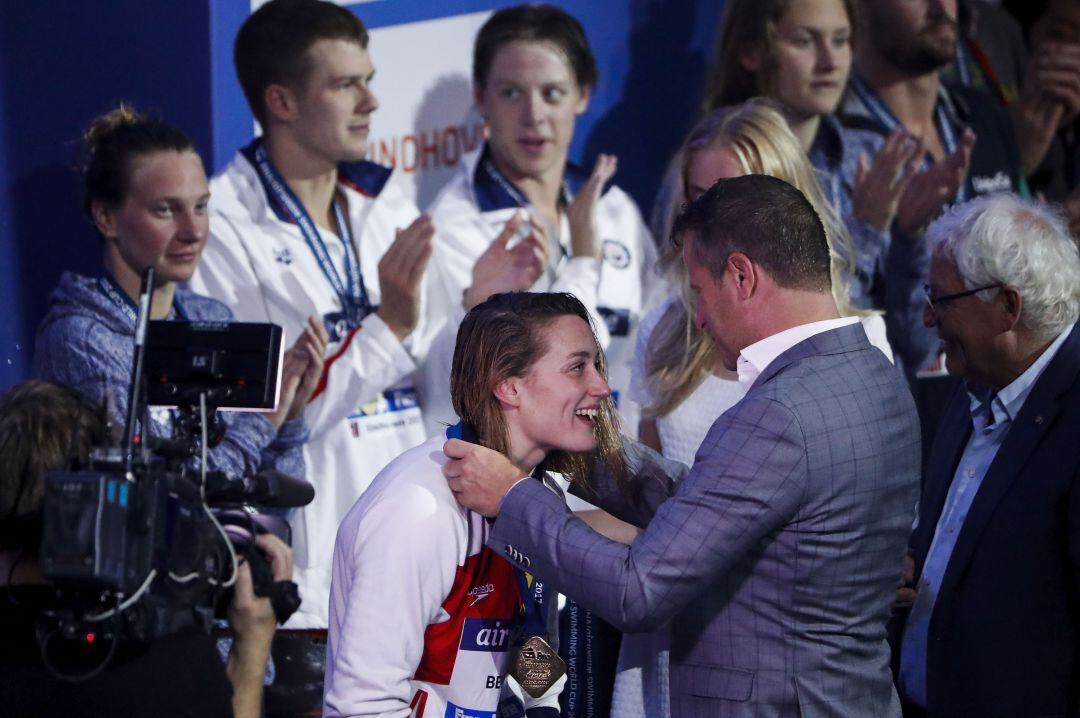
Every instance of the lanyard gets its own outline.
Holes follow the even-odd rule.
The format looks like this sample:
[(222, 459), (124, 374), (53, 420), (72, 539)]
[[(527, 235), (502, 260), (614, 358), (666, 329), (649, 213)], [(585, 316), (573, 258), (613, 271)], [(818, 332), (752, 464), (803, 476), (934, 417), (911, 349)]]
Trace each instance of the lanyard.
[(368, 299), (349, 225), (344, 216), (338, 202), (333, 203), (334, 214), (339, 236), (344, 245), (344, 257), (346, 280), (343, 282), (332, 262), (327, 247), (309, 214), (282, 178), (271, 162), (264, 145), (260, 144), (254, 153), (255, 167), (268, 190), (279, 204), (284, 207), (294, 220), (324, 275), (339, 298), (350, 328), (357, 327), (362, 319), (373, 310)]
[[(99, 289), (133, 324), (137, 322), (137, 306), (118, 284), (113, 277), (106, 275), (98, 278), (98, 285)], [(187, 316), (174, 299), (172, 310), (180, 319), (186, 320)]]
[(497, 182), (500, 186), (515, 202), (520, 208), (528, 207), (530, 203), (523, 193), (506, 178), (495, 166), (489, 157), (483, 160), (483, 168), (485, 172)]
[[(887, 133), (891, 133), (902, 126), (890, 109), (859, 76), (853, 74), (850, 85), (852, 90), (866, 108), (872, 119), (885, 128)], [(957, 147), (957, 137), (943, 103), (939, 97), (935, 107), (935, 122), (946, 156), (953, 154)], [(960, 204), (966, 201), (968, 193), (966, 180), (960, 184), (954, 203)], [(926, 167), (927, 161), (924, 156), (922, 167)]]
[[(519, 609), (523, 619), (523, 627), (524, 635), (529, 636), (535, 635), (544, 636), (548, 635), (547, 624), (547, 607), (552, 593), (543, 583), (527, 572), (515, 567), (515, 574), (520, 590), (521, 604)], [(479, 443), (479, 437), (471, 426), (460, 421), (455, 425), (447, 428), (446, 435), (448, 439), (455, 438), (472, 443)]]
[[(529, 207), (530, 203), (528, 199), (493, 163), (488, 156), (483, 161), (483, 168), (521, 208)], [(573, 194), (568, 187), (564, 176), (561, 185), (561, 198), (564, 204), (569, 204), (573, 198)]]

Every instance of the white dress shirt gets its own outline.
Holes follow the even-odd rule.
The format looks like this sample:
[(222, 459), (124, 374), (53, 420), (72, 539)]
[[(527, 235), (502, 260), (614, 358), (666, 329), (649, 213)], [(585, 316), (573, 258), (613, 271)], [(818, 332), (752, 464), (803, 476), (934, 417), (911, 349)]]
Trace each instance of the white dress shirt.
[(745, 390), (748, 390), (760, 374), (780, 355), (797, 344), (817, 334), (860, 322), (859, 317), (845, 317), (841, 318), (813, 322), (796, 326), (764, 338), (744, 348), (737, 359), (737, 368), (738, 380)]

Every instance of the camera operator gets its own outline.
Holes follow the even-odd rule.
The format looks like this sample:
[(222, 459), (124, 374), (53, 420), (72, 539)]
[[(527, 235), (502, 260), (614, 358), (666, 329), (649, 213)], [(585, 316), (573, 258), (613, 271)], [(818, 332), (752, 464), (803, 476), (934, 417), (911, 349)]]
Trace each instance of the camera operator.
[[(126, 404), (131, 372), (141, 273), (148, 264), (156, 270), (150, 318), (216, 322), (234, 321), (226, 305), (177, 286), (191, 278), (207, 241), (209, 188), (203, 164), (190, 139), (166, 122), (140, 115), (123, 105), (91, 122), (84, 134), (81, 170), (84, 182), (84, 208), (102, 237), (105, 274), (95, 278), (65, 272), (50, 298), (48, 311), (38, 330), (34, 360), (34, 377), (75, 387), (92, 400), (107, 403), (109, 418), (121, 425), (129, 410)], [(208, 467), (239, 478), (269, 467), (300, 478), (305, 475), (302, 448), (308, 434), (301, 415), (322, 374), (327, 335), (321, 324), (313, 322), (285, 354), (277, 411), (265, 414), (223, 413), (217, 417), (225, 429), (220, 443), (209, 452)], [(171, 436), (173, 419), (171, 410), (151, 409), (152, 434), (161, 437)]]
[[(112, 652), (104, 671), (78, 682), (63, 682), (47, 669), (35, 625), (41, 612), (61, 608), (57, 596), (39, 571), (38, 558), (42, 533), (41, 512), (46, 472), (86, 466), (91, 447), (102, 442), (105, 424), (102, 413), (73, 389), (39, 381), (26, 381), (0, 397), (0, 547), (0, 635), (4, 636), (4, 650), (0, 652), (0, 702), (5, 716), (220, 716), (257, 717), (260, 712), (262, 682), (276, 621), (268, 599), (254, 596), (249, 565), (241, 564), (227, 617), (235, 635), (227, 666), (221, 663), (213, 638), (195, 628), (147, 643), (124, 639), (114, 647), (110, 638), (89, 633), (70, 640), (57, 636), (45, 644), (49, 665), (68, 674), (88, 673)], [(257, 545), (268, 558), (275, 582), (292, 578), (292, 552), (282, 541), (269, 534), (258, 537)]]

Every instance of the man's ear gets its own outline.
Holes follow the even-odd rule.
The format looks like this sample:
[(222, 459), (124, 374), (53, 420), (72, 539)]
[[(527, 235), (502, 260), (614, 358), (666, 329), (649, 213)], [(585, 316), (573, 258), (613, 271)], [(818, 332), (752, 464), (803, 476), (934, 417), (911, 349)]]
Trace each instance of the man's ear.
[(293, 90), (283, 84), (269, 84), (264, 93), (264, 102), (267, 116), (281, 122), (289, 122), (295, 118), (298, 110), (298, 99)]
[(575, 111), (577, 115), (582, 115), (587, 109), (591, 98), (592, 86), (585, 86), (580, 89), (580, 98)]
[(107, 239), (112, 239), (116, 237), (115, 222), (115, 212), (103, 202), (99, 200), (96, 200), (91, 203), (91, 216), (94, 223), (100, 233)]
[(484, 89), (479, 83), (473, 83), (473, 93), (474, 105), (484, 121), (487, 122), (487, 116), (485, 104), (485, 94)]
[(757, 268), (747, 256), (740, 252), (735, 252), (728, 256), (726, 271), (733, 282), (739, 299), (744, 300), (749, 299), (754, 293), (758, 285)]
[(503, 404), (512, 407), (520, 407), (519, 377), (512, 377), (502, 380), (495, 385), (494, 394), (498, 401)]
[(1002, 327), (1004, 331), (1012, 331), (1020, 321), (1023, 308), (1023, 300), (1018, 290), (1012, 287), (1006, 286), (999, 290), (997, 301), (998, 306), (1001, 308), (1001, 315)]

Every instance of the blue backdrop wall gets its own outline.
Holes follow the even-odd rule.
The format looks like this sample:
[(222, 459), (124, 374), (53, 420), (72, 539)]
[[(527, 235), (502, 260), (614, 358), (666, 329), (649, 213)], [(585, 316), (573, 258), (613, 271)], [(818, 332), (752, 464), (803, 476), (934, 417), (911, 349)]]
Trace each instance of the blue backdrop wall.
[[(125, 100), (158, 113), (190, 134), (213, 171), (253, 136), (253, 122), (232, 71), (232, 37), (251, 9), (249, 0), (186, 0), (152, 4), (141, 0), (113, 0), (103, 3), (38, 2), (3, 3), (0, 15), (0, 295), (5, 321), (0, 322), (0, 390), (29, 375), (34, 329), (45, 309), (46, 297), (65, 268), (89, 274), (100, 272), (100, 249), (94, 231), (81, 214), (78, 181), (71, 168), (76, 160), (80, 130), (91, 118)], [(601, 150), (619, 155), (618, 183), (636, 199), (646, 216), (667, 160), (696, 116), (722, 0), (593, 0), (589, 2), (555, 2), (582, 20), (600, 64), (601, 82), (585, 115), (580, 120), (571, 153), (574, 159), (589, 164)], [(487, 10), (515, 4), (504, 0), (380, 0), (350, 5), (372, 29)], [(377, 88), (384, 107), (394, 102), (392, 88)]]

